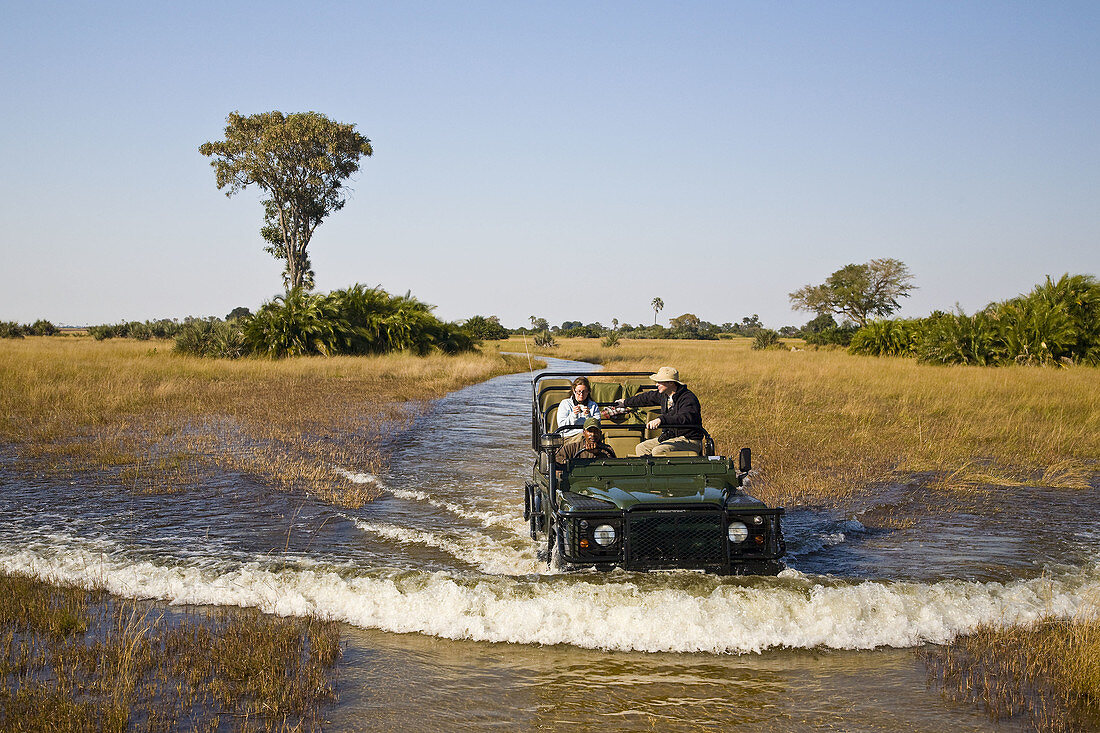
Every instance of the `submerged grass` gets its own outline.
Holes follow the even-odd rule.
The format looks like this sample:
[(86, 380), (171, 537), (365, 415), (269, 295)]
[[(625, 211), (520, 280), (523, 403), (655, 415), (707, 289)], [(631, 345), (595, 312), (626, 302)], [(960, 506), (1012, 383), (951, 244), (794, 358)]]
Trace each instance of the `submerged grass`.
[(1035, 730), (1052, 731), (1096, 730), (1100, 723), (1100, 620), (1094, 610), (1070, 620), (1043, 619), (1025, 626), (985, 626), (947, 645), (923, 652), (922, 656), (929, 670), (929, 681), (941, 687), (944, 695), (951, 700), (977, 703), (983, 706), (994, 721), (1010, 718), (1024, 719)]
[[(1092, 484), (1100, 457), (1100, 369), (1082, 367), (1058, 369), (1012, 367), (932, 366), (901, 358), (855, 356), (840, 350), (806, 350), (800, 343), (781, 350), (752, 350), (750, 338), (719, 341), (658, 341), (622, 339), (616, 348), (604, 348), (592, 339), (561, 339), (550, 355), (596, 362), (615, 370), (654, 370), (661, 365), (674, 365), (702, 402), (704, 422), (722, 453), (731, 454), (744, 445), (752, 448), (759, 475), (754, 488), (761, 498), (774, 503), (837, 503), (879, 482), (894, 480), (900, 475), (930, 472), (942, 476), (955, 475), (965, 487), (980, 484), (979, 469), (1031, 485), (1086, 489)], [(522, 351), (522, 340), (505, 347)]]
[(171, 354), (171, 342), (30, 337), (0, 345), (0, 441), (14, 445), (23, 464), (36, 470), (102, 470), (119, 483), (150, 494), (179, 490), (204, 467), (219, 466), (250, 473), (279, 488), (303, 488), (327, 501), (354, 506), (374, 498), (369, 485), (355, 484), (335, 473), (336, 467), (375, 472), (383, 460), (382, 448), (427, 400), (496, 375), (526, 369), (526, 361), (494, 352), (421, 356), (400, 353), (377, 356), (319, 358), (212, 360)]
[(43, 730), (157, 731), (178, 729), (205, 730), (319, 730), (323, 708), (335, 702), (335, 665), (341, 651), (339, 625), (332, 621), (270, 617), (253, 610), (175, 611), (170, 615), (157, 606), (117, 600), (103, 592), (47, 584), (23, 577), (0, 574), (0, 730), (22, 731)]

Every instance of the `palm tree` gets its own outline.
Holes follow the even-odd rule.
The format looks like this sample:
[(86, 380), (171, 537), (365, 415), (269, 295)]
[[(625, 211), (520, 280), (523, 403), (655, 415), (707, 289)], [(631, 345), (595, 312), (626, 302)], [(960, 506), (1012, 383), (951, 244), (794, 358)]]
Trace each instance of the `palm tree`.
[(656, 326), (657, 318), (657, 314), (664, 306), (664, 301), (660, 297), (656, 297), (652, 300), (651, 305), (655, 311), (654, 323)]

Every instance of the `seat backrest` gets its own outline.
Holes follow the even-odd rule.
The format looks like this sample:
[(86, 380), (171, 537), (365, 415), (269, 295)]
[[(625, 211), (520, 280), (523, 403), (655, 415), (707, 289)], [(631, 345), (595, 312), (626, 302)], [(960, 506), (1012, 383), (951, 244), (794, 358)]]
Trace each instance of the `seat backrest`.
[(539, 384), (539, 404), (541, 413), (545, 416), (547, 429), (551, 431), (556, 430), (556, 413), (559, 403), (571, 395), (571, 380), (563, 378), (544, 379)]
[(617, 382), (593, 382), (592, 387), (591, 398), (602, 406), (610, 404), (614, 402), (622, 396), (622, 385)]
[(636, 428), (630, 429), (613, 424), (605, 421), (603, 425), (604, 440), (614, 451), (617, 458), (631, 457), (635, 456), (635, 448), (641, 440), (641, 431)]

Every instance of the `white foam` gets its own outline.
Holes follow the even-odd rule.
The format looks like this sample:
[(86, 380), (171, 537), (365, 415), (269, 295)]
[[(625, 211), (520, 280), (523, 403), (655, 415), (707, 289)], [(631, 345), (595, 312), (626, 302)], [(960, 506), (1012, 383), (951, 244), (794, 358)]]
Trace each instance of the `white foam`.
[(375, 484), (381, 487), (385, 487), (380, 479), (373, 474), (362, 472), (354, 472), (341, 468), (336, 468), (335, 472), (343, 476), (354, 483), (362, 484), (369, 483)]
[(1003, 584), (947, 581), (932, 584), (870, 581), (846, 584), (787, 570), (780, 578), (746, 582), (734, 579), (645, 576), (630, 574), (510, 577), (415, 571), (261, 567), (258, 563), (197, 566), (190, 561), (137, 561), (69, 538), (46, 547), (0, 547), (0, 568), (52, 580), (102, 586), (121, 596), (154, 598), (173, 603), (253, 606), (282, 615), (316, 614), (360, 626), (398, 632), (419, 632), (446, 638), (541, 644), (572, 644), (582, 647), (653, 652), (745, 653), (778, 647), (865, 649), (881, 646), (907, 647), (927, 642), (943, 642), (984, 622), (1023, 623), (1047, 614), (1068, 618), (1100, 592), (1100, 575), (1096, 566), (1057, 578), (1039, 578)]
[(435, 498), (424, 491), (393, 488), (389, 487), (376, 476), (368, 473), (356, 473), (338, 467), (335, 471), (355, 483), (372, 483), (385, 490), (395, 497), (408, 501), (414, 501), (426, 503), (449, 512), (457, 516), (477, 522), (486, 527), (501, 526), (513, 529), (516, 521), (513, 515), (467, 507), (451, 502)]
[(483, 534), (469, 530), (442, 533), (418, 530), (380, 522), (363, 520), (344, 516), (362, 530), (402, 544), (418, 544), (439, 549), (457, 559), (475, 566), (484, 573), (501, 575), (506, 574), (515, 575), (537, 573), (543, 564), (538, 561), (532, 548), (521, 551), (509, 547)]

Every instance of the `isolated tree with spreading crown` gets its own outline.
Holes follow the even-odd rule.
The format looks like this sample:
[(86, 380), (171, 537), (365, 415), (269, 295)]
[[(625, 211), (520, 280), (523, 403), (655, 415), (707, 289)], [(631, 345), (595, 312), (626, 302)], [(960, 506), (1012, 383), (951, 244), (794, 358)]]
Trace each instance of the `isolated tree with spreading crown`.
[(269, 195), (261, 201), (266, 211), (261, 235), (269, 243), (265, 250), (285, 262), (284, 283), (287, 290), (312, 287), (314, 280), (307, 249), (315, 229), (329, 214), (342, 208), (346, 202), (345, 180), (358, 170), (360, 157), (373, 155), (370, 141), (355, 130), (355, 125), (336, 122), (317, 112), (285, 114), (274, 111), (246, 116), (233, 112), (227, 118), (224, 141), (205, 143), (198, 148), (201, 154), (211, 158), (219, 189), (228, 188), (226, 195), (231, 196), (251, 185), (256, 185)]
[(886, 317), (899, 309), (898, 297), (908, 297), (910, 290), (915, 289), (908, 267), (899, 260), (888, 258), (877, 258), (863, 264), (850, 264), (831, 274), (822, 285), (807, 285), (789, 295), (792, 305), (795, 309), (813, 312), (819, 314), (836, 314), (845, 316), (862, 328), (872, 316)]

